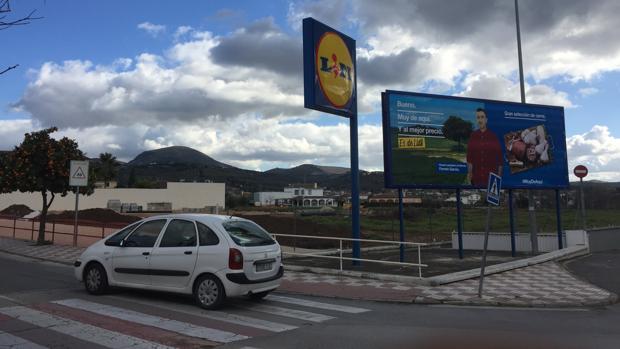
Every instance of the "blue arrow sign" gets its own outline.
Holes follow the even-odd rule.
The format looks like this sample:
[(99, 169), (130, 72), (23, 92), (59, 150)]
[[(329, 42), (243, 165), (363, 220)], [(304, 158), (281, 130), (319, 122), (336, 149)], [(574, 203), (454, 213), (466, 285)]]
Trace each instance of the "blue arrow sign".
[(500, 197), (502, 178), (494, 173), (490, 172), (489, 174), (487, 190), (487, 202), (498, 207), (500, 202)]

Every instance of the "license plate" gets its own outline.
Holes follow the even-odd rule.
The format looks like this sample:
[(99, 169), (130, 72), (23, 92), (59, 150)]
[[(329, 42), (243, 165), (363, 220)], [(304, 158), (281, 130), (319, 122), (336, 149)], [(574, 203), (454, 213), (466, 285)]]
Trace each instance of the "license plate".
[(272, 269), (273, 263), (259, 263), (261, 264), (256, 264), (256, 270), (257, 272), (270, 270)]

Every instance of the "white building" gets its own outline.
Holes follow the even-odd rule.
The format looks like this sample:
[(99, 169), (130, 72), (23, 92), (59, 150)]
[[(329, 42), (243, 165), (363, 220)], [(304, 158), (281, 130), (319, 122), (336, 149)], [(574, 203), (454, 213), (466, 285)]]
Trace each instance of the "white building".
[(294, 197), (293, 193), (285, 192), (255, 192), (253, 195), (254, 206), (266, 206), (277, 205), (277, 200), (286, 199), (284, 200), (291, 199)]
[(280, 206), (317, 207), (322, 207), (327, 206), (332, 207), (336, 207), (338, 204), (336, 199), (332, 197), (325, 197), (323, 188), (317, 188), (315, 184), (315, 188), (299, 187), (292, 187), (284, 188), (284, 192), (255, 192), (253, 196), (255, 206), (271, 206), (275, 205)]
[(293, 194), (293, 196), (311, 196), (322, 197), (324, 194), (324, 190), (321, 188), (311, 188), (295, 187), (293, 188), (286, 188), (285, 187), (284, 192)]
[[(107, 208), (109, 200), (117, 200), (123, 203), (134, 203), (145, 208), (151, 203), (171, 202), (172, 210), (177, 211), (189, 209), (193, 210), (207, 208), (225, 208), (225, 183), (188, 183), (168, 182), (165, 189), (143, 189), (133, 188), (95, 189), (93, 194), (89, 196), (80, 195), (79, 202), (79, 209), (100, 208)], [(22, 204), (36, 210), (41, 210), (42, 201), (40, 193), (29, 193), (14, 192), (6, 194), (0, 194), (0, 210), (14, 204)], [(75, 204), (75, 195), (71, 193), (63, 198), (57, 194), (49, 210), (55, 211), (74, 210)]]
[[(477, 193), (472, 193), (468, 195), (463, 195), (461, 196), (461, 200), (462, 204), (467, 205), (472, 205), (480, 201), (481, 199), (481, 195)], [(456, 204), (456, 196), (451, 196), (443, 201), (447, 202), (455, 202)]]

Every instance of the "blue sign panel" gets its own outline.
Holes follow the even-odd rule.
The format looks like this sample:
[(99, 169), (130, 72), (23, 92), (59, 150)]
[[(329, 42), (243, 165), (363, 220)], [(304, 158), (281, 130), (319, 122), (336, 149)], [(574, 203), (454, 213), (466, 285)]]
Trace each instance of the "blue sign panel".
[(342, 116), (349, 117), (357, 114), (356, 61), (356, 45), (355, 40), (334, 29), (311, 18), (304, 18), (303, 24), (304, 99), (304, 107)]
[(384, 168), (386, 188), (486, 188), (489, 173), (496, 173), (504, 179), (504, 188), (515, 189), (567, 188), (569, 184), (563, 107), (528, 104), (394, 91), (386, 91), (382, 96), (384, 143)]
[(494, 173), (489, 173), (487, 189), (487, 202), (498, 207), (500, 202), (500, 197), (502, 178)]

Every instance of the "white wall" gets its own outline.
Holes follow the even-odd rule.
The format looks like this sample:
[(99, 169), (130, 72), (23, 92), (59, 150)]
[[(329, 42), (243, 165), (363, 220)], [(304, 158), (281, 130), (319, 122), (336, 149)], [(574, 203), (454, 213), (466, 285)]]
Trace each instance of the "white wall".
[[(96, 189), (92, 195), (86, 196), (81, 195), (79, 199), (79, 209), (98, 208), (106, 208), (108, 200), (119, 200), (124, 203), (136, 203), (146, 209), (148, 202), (172, 202), (172, 210), (179, 210), (184, 208), (225, 207), (225, 183), (187, 183), (169, 182), (166, 189), (142, 189), (130, 188)], [(14, 204), (22, 204), (39, 211), (42, 204), (41, 193), (28, 193), (14, 192), (7, 194), (0, 194), (0, 210)], [(75, 206), (75, 194), (69, 193), (65, 198), (57, 195), (50, 209), (56, 211), (73, 210)]]
[[(488, 250), (495, 251), (511, 251), (510, 233), (489, 233)], [(466, 250), (482, 250), (484, 243), (484, 232), (463, 232), (463, 248)], [(544, 252), (554, 251), (558, 249), (558, 239), (557, 234), (538, 233), (538, 245), (539, 251)], [(530, 233), (516, 233), (515, 242), (516, 251), (523, 252), (531, 251)], [(452, 232), (452, 249), (458, 249), (458, 233)], [(563, 237), (563, 246), (567, 247), (566, 238), (566, 234)]]
[(256, 206), (271, 205), (275, 205), (275, 199), (290, 199), (293, 197), (293, 193), (284, 192), (254, 192), (254, 202)]

